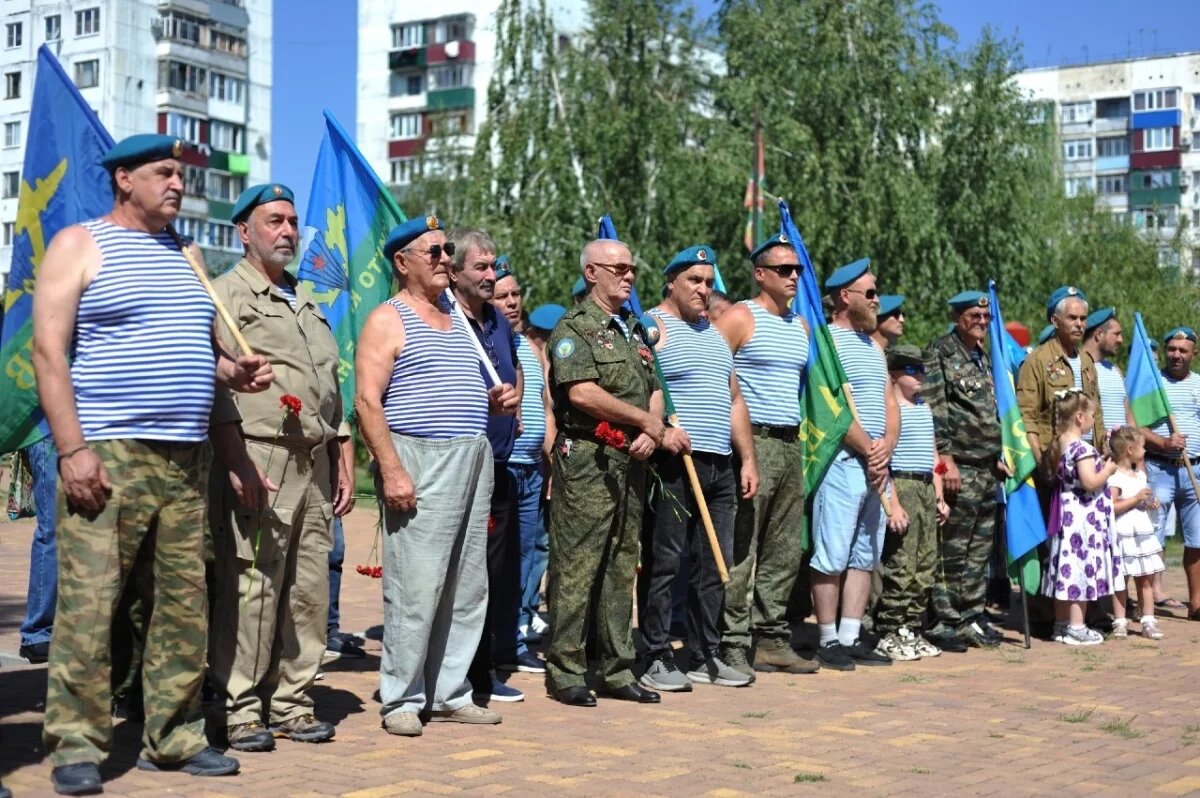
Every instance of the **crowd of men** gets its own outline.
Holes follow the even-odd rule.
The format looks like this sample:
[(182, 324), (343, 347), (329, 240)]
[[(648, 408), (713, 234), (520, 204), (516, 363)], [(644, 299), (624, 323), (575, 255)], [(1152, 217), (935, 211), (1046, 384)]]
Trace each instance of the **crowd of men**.
[[(991, 316), (987, 295), (969, 290), (948, 299), (951, 330), (924, 350), (903, 343), (903, 296), (880, 295), (868, 259), (839, 268), (824, 280), (830, 335), (849, 381), (855, 419), (813, 497), (805, 496), (804, 433), (799, 401), (814, 332), (791, 309), (802, 267), (786, 234), (771, 236), (750, 254), (755, 296), (738, 303), (714, 292), (716, 252), (706, 245), (687, 246), (666, 265), (663, 302), (638, 318), (627, 304), (639, 271), (628, 246), (616, 240), (592, 240), (581, 250), (575, 306), (524, 310), (520, 271), (482, 230), (445, 231), (443, 220), (429, 215), (396, 226), (381, 249), (399, 290), (369, 314), (356, 345), (354, 414), (371, 461), (382, 518), (383, 631), (379, 689), (383, 729), (415, 737), (431, 722), (499, 724), (494, 704), (523, 698), (500, 674), (544, 671), (548, 694), (569, 707), (594, 707), (598, 697), (648, 704), (698, 685), (748, 687), (759, 673), (851, 670), (1000, 644), (985, 610), (989, 559), (996, 547), (997, 483), (1005, 473), (991, 364), (982, 346)], [(226, 741), (237, 752), (269, 751), (279, 739), (319, 743), (335, 736), (309, 694), (324, 654), (362, 655), (330, 615), (330, 575), (340, 573), (340, 517), (352, 507), (354, 455), (339, 386), (337, 343), (318, 305), (287, 270), (300, 244), (292, 191), (278, 183), (249, 187), (231, 212), (245, 255), (206, 292), (196, 249), (171, 232), (183, 192), (180, 143), (168, 137), (141, 134), (117, 143), (104, 159), (115, 190), (112, 213), (59, 232), (44, 255), (35, 296), (34, 360), (41, 403), (53, 434), (42, 457), (58, 463), (58, 501), (41, 503), (22, 653), (49, 661), (44, 738), (59, 794), (100, 793), (99, 764), (112, 748), (112, 696), (127, 690), (144, 730), (138, 768), (212, 776), (236, 773), (240, 762), (208, 744), (200, 698), (206, 682)], [(1121, 344), (1121, 326), (1112, 308), (1090, 314), (1082, 290), (1064, 286), (1046, 305), (1052, 332), (1023, 365), (1016, 390), (1031, 444), (1038, 455), (1049, 446), (1052, 394), (1074, 384), (1097, 401), (1095, 442), (1103, 447), (1105, 425), (1131, 423), (1121, 375), (1111, 361)], [(1184, 527), (1190, 613), (1200, 617), (1200, 509), (1182, 461), (1200, 455), (1200, 378), (1190, 372), (1196, 333), (1182, 327), (1167, 340), (1165, 378), (1180, 430), (1150, 430), (1148, 469), (1164, 515), (1175, 506)], [(809, 614), (810, 601), (820, 635), (814, 657), (801, 656), (793, 645), (796, 622)], [(46, 557), (57, 564), (57, 608), (46, 608)], [(806, 507), (811, 507), (811, 553), (803, 551)], [(633, 633), (635, 624), (645, 646), (639, 666)], [(545, 661), (530, 647), (548, 634)], [(683, 650), (672, 638), (681, 611)]]

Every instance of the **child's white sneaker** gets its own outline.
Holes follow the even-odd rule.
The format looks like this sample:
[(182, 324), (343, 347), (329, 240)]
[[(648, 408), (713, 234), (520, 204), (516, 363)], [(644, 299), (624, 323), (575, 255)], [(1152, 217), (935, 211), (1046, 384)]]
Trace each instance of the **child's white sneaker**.
[(1128, 638), (1128, 629), (1129, 623), (1128, 618), (1121, 618), (1119, 619), (1114, 619), (1111, 636), (1114, 638)]
[(1102, 643), (1104, 639), (1100, 633), (1086, 626), (1076, 627), (1068, 625), (1066, 628), (1062, 638), (1062, 642), (1067, 645), (1097, 645)]
[(1159, 628), (1156, 619), (1152, 617), (1142, 618), (1141, 625), (1141, 635), (1146, 638), (1157, 640), (1163, 639), (1165, 635)]

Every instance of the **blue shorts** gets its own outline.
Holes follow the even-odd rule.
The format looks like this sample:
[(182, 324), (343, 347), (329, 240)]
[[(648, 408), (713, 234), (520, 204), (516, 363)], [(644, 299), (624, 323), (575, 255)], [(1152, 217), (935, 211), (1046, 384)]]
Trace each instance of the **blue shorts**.
[(850, 452), (842, 451), (831, 464), (814, 497), (812, 519), (814, 550), (811, 565), (814, 570), (829, 575), (839, 574), (850, 568), (871, 572), (879, 565), (882, 552), (886, 521), (878, 494), (868, 486), (865, 464)]
[[(1160, 505), (1159, 509), (1151, 513), (1160, 544), (1164, 542), (1166, 536), (1173, 534), (1174, 516), (1171, 510), (1176, 508), (1183, 531), (1184, 545), (1188, 548), (1200, 548), (1200, 505), (1197, 501), (1193, 486), (1185, 465), (1173, 465), (1163, 461), (1147, 458), (1145, 462), (1148, 484)], [(1193, 471), (1200, 477), (1200, 469), (1193, 458)]]

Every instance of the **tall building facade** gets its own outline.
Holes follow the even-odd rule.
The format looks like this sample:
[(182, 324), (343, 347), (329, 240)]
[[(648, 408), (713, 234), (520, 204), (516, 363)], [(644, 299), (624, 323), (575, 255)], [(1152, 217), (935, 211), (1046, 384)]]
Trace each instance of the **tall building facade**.
[(1015, 80), (1035, 100), (1053, 104), (1060, 140), (1060, 157), (1065, 191), (1070, 197), (1085, 193), (1094, 195), (1098, 203), (1127, 219), (1158, 245), (1161, 265), (1200, 269), (1200, 129), (1200, 53), (1181, 54), (1084, 65), (1030, 70), (1020, 73)]
[(185, 153), (185, 195), (176, 228), (199, 243), (211, 268), (220, 269), (237, 258), (242, 250), (228, 217), (234, 200), (246, 185), (270, 180), (270, 121), (272, 74), (272, 0), (5, 0), (0, 6), (4, 43), (0, 58), (6, 88), (0, 99), (0, 226), (0, 273), (8, 270), (26, 140), (38, 132), (29, 128), (37, 47), (47, 43), (115, 140), (135, 133), (158, 132), (177, 136), (193, 146)]

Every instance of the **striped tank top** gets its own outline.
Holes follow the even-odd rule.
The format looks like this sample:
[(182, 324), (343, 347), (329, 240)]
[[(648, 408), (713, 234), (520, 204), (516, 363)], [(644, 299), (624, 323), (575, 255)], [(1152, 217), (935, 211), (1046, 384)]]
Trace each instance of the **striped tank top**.
[[(1083, 386), (1081, 360), (1078, 354), (1074, 357), (1066, 357), (1073, 375), (1074, 385), (1076, 389), (1082, 390)], [(1094, 433), (1092, 428), (1083, 431), (1082, 437), (1083, 441), (1092, 442)]]
[(688, 434), (694, 450), (713, 454), (726, 455), (731, 453), (731, 407), (730, 380), (733, 370), (733, 356), (723, 336), (705, 319), (691, 324), (657, 308), (650, 311), (662, 324), (665, 331), (665, 343), (657, 349), (658, 359), (682, 427)]
[(522, 370), (523, 387), (521, 401), (521, 417), (523, 432), (515, 440), (509, 462), (528, 465), (538, 464), (542, 462), (542, 448), (546, 432), (545, 411), (543, 400), (543, 390), (545, 386), (545, 377), (542, 364), (525, 335), (516, 334), (515, 338), (518, 360)]
[(71, 374), (80, 424), (86, 440), (136, 439), (194, 443), (206, 440), (215, 387), (216, 367), (211, 333), (216, 308), (169, 233), (155, 234), (124, 228), (99, 219), (83, 222), (101, 252), (101, 268), (81, 295), (75, 325)]
[[(1164, 372), (1162, 376), (1163, 385), (1168, 399), (1170, 408), (1180, 434), (1187, 436), (1186, 451), (1191, 459), (1200, 458), (1200, 375), (1191, 372), (1183, 380), (1174, 380)], [(1166, 438), (1171, 434), (1166, 420), (1151, 428), (1154, 433)]]
[(782, 317), (769, 312), (756, 302), (748, 300), (743, 303), (749, 307), (755, 322), (754, 333), (733, 357), (740, 389), (744, 395), (752, 424), (768, 426), (797, 426), (800, 422), (800, 392), (802, 376), (809, 357), (809, 339), (801, 318), (789, 311)]
[[(444, 439), (485, 433), (488, 415), (487, 393), (477, 354), (468, 336), (474, 335), (457, 314), (451, 314), (452, 328), (448, 331), (437, 330), (426, 324), (405, 302), (391, 298), (388, 303), (398, 311), (404, 327), (405, 343), (394, 365), (390, 381), (383, 397), (384, 416), (392, 432), (418, 438)], [(439, 297), (439, 305), (444, 306), (444, 300)]]
[(1106, 430), (1110, 431), (1126, 425), (1125, 405), (1126, 399), (1126, 390), (1123, 376), (1120, 369), (1109, 361), (1103, 360), (1095, 364), (1103, 418)]
[(899, 438), (891, 460), (891, 470), (924, 473), (932, 473), (934, 468), (934, 429), (931, 411), (927, 404), (907, 404), (901, 403), (899, 407), (900, 411), (901, 429)]
[(866, 333), (831, 324), (828, 328), (851, 387), (861, 427), (872, 440), (882, 438), (886, 431), (886, 403), (885, 394), (888, 389), (889, 377), (883, 352)]

